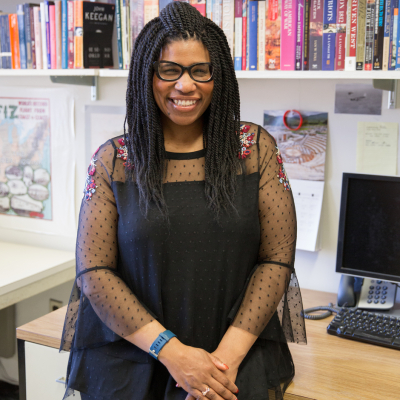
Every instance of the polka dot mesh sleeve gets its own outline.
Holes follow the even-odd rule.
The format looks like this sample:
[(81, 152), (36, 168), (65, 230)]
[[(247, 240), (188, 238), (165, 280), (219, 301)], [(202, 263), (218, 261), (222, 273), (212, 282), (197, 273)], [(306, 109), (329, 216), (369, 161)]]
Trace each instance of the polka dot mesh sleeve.
[(85, 313), (79, 313), (79, 306), (88, 300), (91, 306), (104, 325), (121, 337), (126, 337), (156, 318), (141, 303), (119, 276), (117, 269), (118, 261), (118, 244), (117, 235), (118, 213), (111, 185), (110, 175), (105, 165), (112, 165), (112, 158), (114, 151), (111, 145), (106, 143), (93, 155), (88, 170), (83, 199), (81, 204), (76, 245), (76, 278), (67, 313), (61, 350), (70, 350), (75, 330), (77, 314), (85, 318)]
[(248, 280), (240, 305), (232, 322), (233, 326), (240, 328), (258, 336), (267, 331), (267, 326), (273, 316), (277, 311), (285, 336), (289, 341), (306, 342), (306, 337), (304, 319), (300, 314), (302, 307), (301, 296), (294, 267), (296, 240), (296, 215), (294, 203), (289, 181), (283, 165), (279, 150), (273, 137), (261, 127), (258, 144), (252, 146), (252, 152), (257, 151), (260, 177), (259, 188), (259, 217), (261, 230), (258, 263)]

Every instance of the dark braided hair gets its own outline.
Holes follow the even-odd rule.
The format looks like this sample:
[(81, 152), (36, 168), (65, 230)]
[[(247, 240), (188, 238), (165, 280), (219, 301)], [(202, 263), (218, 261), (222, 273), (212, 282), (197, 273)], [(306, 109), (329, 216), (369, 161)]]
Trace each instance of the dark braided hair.
[[(239, 156), (241, 149), (239, 137), (240, 125), (240, 103), (239, 90), (229, 46), (225, 35), (221, 28), (209, 19), (203, 16), (189, 3), (174, 1), (166, 6), (158, 16), (147, 23), (137, 37), (131, 59), (126, 97), (126, 116), (124, 124), (124, 137), (128, 152), (126, 173), (129, 178), (136, 182), (139, 192), (139, 206), (146, 217), (150, 202), (154, 201), (163, 216), (169, 221), (167, 209), (162, 189), (162, 184), (166, 170), (164, 140), (159, 109), (153, 95), (153, 62), (159, 59), (161, 49), (172, 41), (193, 39), (201, 41), (208, 50), (213, 67), (214, 86), (211, 103), (203, 115), (203, 144), (207, 149), (205, 160), (205, 191), (208, 207), (214, 211), (217, 220), (222, 209), (231, 209), (237, 213), (234, 200), (237, 187), (236, 176), (241, 167)], [(125, 130), (126, 121), (129, 129)]]

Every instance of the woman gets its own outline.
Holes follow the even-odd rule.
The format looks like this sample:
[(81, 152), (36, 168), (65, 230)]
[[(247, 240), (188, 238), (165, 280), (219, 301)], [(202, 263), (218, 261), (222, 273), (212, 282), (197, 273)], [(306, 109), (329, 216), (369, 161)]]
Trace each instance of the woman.
[(265, 400), (273, 390), (276, 399), (281, 398), (294, 375), (294, 368), (286, 340), (306, 342), (304, 321), (300, 314), (302, 303), (294, 269), (296, 230), (296, 215), (289, 183), (274, 139), (258, 125), (240, 121), (238, 87), (228, 44), (222, 30), (187, 3), (172, 2), (144, 27), (136, 41), (130, 66), (126, 100), (128, 129), (123, 136), (108, 140), (93, 155), (88, 171), (84, 198), (81, 205), (76, 251), (77, 274), (66, 317), (61, 349), (71, 351), (68, 368), (66, 398), (75, 389), (81, 392), (82, 399), (145, 400), (237, 399), (238, 390), (243, 400)]

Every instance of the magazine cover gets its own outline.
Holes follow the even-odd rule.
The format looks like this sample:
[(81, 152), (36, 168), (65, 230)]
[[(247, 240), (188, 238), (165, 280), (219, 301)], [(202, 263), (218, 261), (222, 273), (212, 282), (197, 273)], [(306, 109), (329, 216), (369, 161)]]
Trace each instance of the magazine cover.
[[(324, 181), (325, 158), (327, 138), (328, 118), (328, 113), (324, 112), (300, 111), (303, 121), (299, 129), (295, 130), (291, 130), (286, 127), (283, 119), (286, 111), (282, 110), (275, 110), (271, 111), (264, 111), (263, 127), (275, 138), (289, 179)], [(292, 129), (298, 128), (300, 121), (300, 116), (296, 113), (292, 111), (287, 114), (285, 120), (287, 125)]]

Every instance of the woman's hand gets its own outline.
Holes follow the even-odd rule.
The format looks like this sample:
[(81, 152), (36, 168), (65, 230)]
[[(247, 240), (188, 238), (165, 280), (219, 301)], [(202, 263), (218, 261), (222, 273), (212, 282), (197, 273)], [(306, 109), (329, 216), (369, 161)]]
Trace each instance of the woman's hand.
[[(225, 369), (225, 366), (214, 356), (203, 349), (187, 346), (176, 340), (171, 339), (160, 351), (158, 360), (164, 364), (175, 381), (194, 398), (200, 400), (206, 400), (208, 397), (216, 400), (236, 400), (237, 387), (221, 369)], [(206, 396), (201, 395), (208, 387), (210, 388)]]
[[(233, 361), (232, 363), (232, 367), (230, 367), (221, 361), (221, 359), (216, 355), (220, 355), (224, 358), (224, 354), (219, 354), (222, 352), (217, 350), (212, 353), (211, 354), (212, 359), (215, 366), (222, 371), (225, 375), (231, 382), (235, 383), (238, 372), (238, 364), (237, 367)], [(186, 400), (194, 400), (196, 399), (192, 395), (188, 394), (185, 399)], [(181, 386), (177, 383), (176, 387), (180, 387)], [(238, 393), (237, 391), (236, 394)]]

